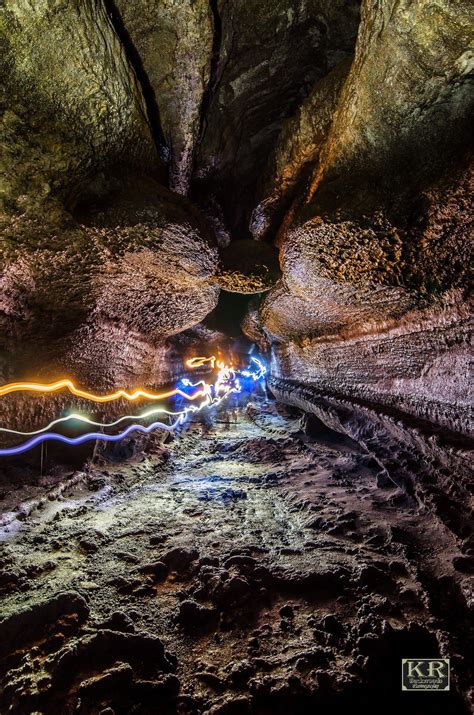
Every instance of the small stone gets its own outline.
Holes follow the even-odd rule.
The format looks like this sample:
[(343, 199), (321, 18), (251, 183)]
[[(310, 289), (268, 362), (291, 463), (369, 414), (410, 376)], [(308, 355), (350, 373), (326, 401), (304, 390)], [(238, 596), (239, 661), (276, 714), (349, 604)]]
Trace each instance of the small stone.
[(294, 617), (294, 612), (293, 607), (288, 604), (286, 604), (280, 608), (279, 613), (282, 618), (288, 618), (290, 619)]
[(137, 569), (141, 573), (150, 574), (155, 582), (160, 581), (167, 577), (168, 571), (168, 566), (162, 561), (157, 561), (144, 564)]
[(182, 602), (179, 607), (178, 618), (179, 623), (187, 630), (199, 629), (210, 624), (215, 619), (216, 613), (215, 609), (206, 607), (190, 599), (189, 599)]
[(162, 561), (168, 566), (170, 570), (178, 571), (179, 572), (188, 570), (194, 560), (198, 559), (199, 553), (194, 549), (189, 550), (181, 547), (176, 547), (168, 552), (162, 557)]

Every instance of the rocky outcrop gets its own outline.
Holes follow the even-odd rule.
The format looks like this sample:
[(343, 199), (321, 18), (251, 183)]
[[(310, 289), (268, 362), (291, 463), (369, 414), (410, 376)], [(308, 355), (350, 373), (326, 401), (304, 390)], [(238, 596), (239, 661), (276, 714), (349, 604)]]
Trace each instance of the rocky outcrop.
[[(18, 223), (11, 223), (12, 243), (2, 281), (3, 334), (9, 354), (9, 338), (14, 345), (16, 360), (8, 360), (8, 371), (40, 370), (48, 375), (73, 370), (77, 378), (91, 384), (103, 387), (133, 380), (153, 365), (153, 354), (167, 338), (200, 322), (217, 304), (218, 289), (211, 282), (218, 260), (217, 248), (202, 219), (185, 200), (156, 185), (153, 181), (130, 177), (127, 181), (117, 180), (108, 187), (110, 194), (76, 208), (76, 223), (70, 218), (52, 226), (31, 222), (19, 228)], [(42, 342), (33, 348), (36, 334), (42, 335)]]
[(402, 320), (375, 326), (372, 332), (364, 334), (337, 334), (330, 337), (295, 340), (274, 346), (274, 375), (283, 378), (290, 375), (300, 383), (309, 385), (328, 394), (334, 393), (356, 401), (362, 401), (388, 409), (394, 408), (406, 414), (422, 418), (452, 430), (469, 435), (472, 426), (471, 420), (472, 390), (470, 386), (470, 345), (471, 331), (470, 310), (456, 293), (435, 308), (409, 313)]
[(433, 4), (428, 0), (414, 4), (408, 1), (385, 0), (375, 5), (366, 1), (361, 5), (361, 20), (354, 58), (348, 79), (344, 86), (318, 173), (314, 176), (313, 190), (320, 185), (321, 173), (336, 181), (331, 193), (335, 197), (344, 185), (346, 192), (371, 176), (377, 180), (369, 188), (383, 193), (418, 184), (445, 170), (447, 157), (462, 149), (468, 133), (472, 93), (470, 88), (472, 68), (470, 2), (463, 0), (455, 5), (447, 0)]
[(159, 168), (159, 162), (149, 128), (143, 96), (135, 75), (128, 62), (125, 52), (114, 31), (102, 0), (92, 3), (82, 0), (68, 4), (60, 0), (46, 0), (40, 3), (6, 1), (0, 11), (0, 37), (2, 45), (1, 75), (3, 91), (1, 96), (3, 149), (2, 156), (2, 193), (8, 209), (23, 210), (33, 203), (37, 208), (48, 196), (60, 194), (68, 199), (78, 194), (80, 184), (95, 172), (118, 162)]
[(210, 78), (214, 36), (214, 21), (209, 0), (190, 1), (168, 0), (164, 2), (150, 3), (143, 0), (117, 0), (118, 22), (126, 34), (126, 42), (131, 43), (142, 65), (153, 99), (157, 106), (162, 133), (170, 158), (169, 187), (182, 195), (188, 192), (193, 167), (194, 153), (201, 126), (201, 109)]
[(280, 274), (278, 263), (278, 253), (272, 246), (266, 243), (249, 240), (234, 241), (229, 247), (222, 251), (222, 264), (215, 281), (221, 288), (230, 292), (254, 294), (267, 291), (275, 285)]
[(65, 373), (90, 386), (100, 388), (120, 384), (163, 382), (171, 373), (166, 364), (165, 339), (200, 322), (216, 306), (219, 289), (210, 281), (218, 267), (218, 252), (211, 228), (192, 205), (163, 187), (164, 169), (156, 150), (146, 90), (135, 70), (135, 58), (118, 35), (103, 0), (92, 3), (81, 0), (72, 4), (49, 0), (39, 4), (7, 2), (1, 10), (2, 55), (4, 151), (2, 156), (3, 182), (2, 234), (0, 241), (0, 370), (2, 382), (24, 375), (52, 378)]
[[(261, 330), (274, 345), (273, 373), (332, 392), (393, 407), (457, 430), (468, 431), (468, 383), (469, 317), (471, 307), (467, 301), (472, 228), (469, 204), (473, 185), (466, 123), (470, 113), (467, 3), (436, 5), (383, 2), (375, 6), (367, 2), (362, 5), (361, 23), (354, 60), (339, 95), (328, 134), (312, 156), (313, 175), (298, 190), (297, 198), (278, 227), (283, 280), (265, 296), (259, 309)], [(276, 178), (274, 192), (254, 213), (255, 231), (267, 229), (285, 201), (285, 171), (294, 182), (292, 146), (299, 147), (298, 133), (292, 139), (285, 130), (268, 172)], [(303, 110), (291, 121), (298, 127)]]
[[(66, 370), (91, 387), (165, 380), (172, 374), (170, 339), (200, 323), (216, 307), (219, 291), (267, 294), (253, 303), (244, 322), (248, 336), (273, 349), (273, 373), (404, 411), (465, 431), (470, 207), (472, 180), (467, 144), (470, 108), (469, 2), (429, 2), (305, 0), (301, 2), (177, 2), (50, 0), (34, 4), (7, 0), (0, 12), (4, 87), (4, 229), (1, 240), (0, 372), (5, 380), (24, 374), (49, 376)], [(280, 272), (270, 242), (275, 238), (280, 251)], [(190, 196), (199, 208), (168, 189)]]
[(298, 192), (304, 192), (308, 180), (316, 170), (319, 154), (324, 146), (341, 90), (351, 65), (351, 60), (347, 59), (340, 63), (324, 78), (316, 82), (311, 92), (294, 114), (284, 124), (272, 153), (258, 191), (262, 197), (252, 214), (250, 226), (253, 237), (260, 239), (272, 237), (272, 233), (277, 231), (286, 211), (290, 208), (292, 201), (298, 199)]
[(196, 176), (202, 183), (201, 193), (214, 192), (224, 206), (227, 219), (234, 230), (246, 233), (253, 201), (256, 182), (285, 119), (293, 114), (315, 83), (352, 51), (357, 28), (359, 1), (349, 1), (305, 0), (297, 6), (289, 0), (250, 2), (246, 0), (230, 3), (216, 0), (220, 39), (219, 54), (204, 115), (203, 134), (197, 157)]

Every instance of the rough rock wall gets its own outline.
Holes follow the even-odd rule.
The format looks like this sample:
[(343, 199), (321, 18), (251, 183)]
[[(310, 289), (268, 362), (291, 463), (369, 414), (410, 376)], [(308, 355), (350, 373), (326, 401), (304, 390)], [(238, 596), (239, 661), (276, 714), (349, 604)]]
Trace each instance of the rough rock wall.
[(470, 375), (471, 353), (470, 338), (472, 327), (467, 306), (459, 301), (459, 295), (454, 295), (441, 306), (410, 314), (404, 320), (377, 326), (377, 332), (361, 335), (336, 335), (331, 339), (292, 341), (274, 347), (274, 375), (283, 378), (292, 374), (303, 383), (312, 385), (327, 393), (334, 392), (352, 399), (377, 404), (429, 420), (452, 430), (468, 434), (471, 428), (472, 389)]
[[(12, 220), (9, 229), (13, 241), (22, 240), (16, 251), (10, 249), (0, 283), (2, 304), (2, 346), (9, 375), (40, 372), (48, 375), (68, 371), (88, 384), (102, 387), (127, 382), (137, 372), (143, 371), (142, 362), (149, 364), (148, 351), (162, 344), (165, 339), (200, 322), (217, 304), (218, 289), (211, 280), (218, 262), (217, 247), (204, 222), (185, 200), (148, 180), (132, 177), (122, 186), (120, 179), (113, 185), (112, 196), (96, 210), (92, 207), (77, 213), (77, 223), (70, 218), (61, 224), (23, 223), (20, 230)], [(143, 343), (148, 344), (149, 350), (135, 349)], [(147, 382), (162, 378), (150, 374)]]
[[(350, 438), (365, 448), (381, 468), (378, 478), (378, 486), (382, 488), (394, 483), (417, 500), (421, 510), (434, 512), (461, 541), (470, 533), (471, 514), (469, 494), (471, 490), (472, 470), (469, 455), (461, 446), (453, 434), (439, 434), (428, 426), (428, 430), (420, 429), (420, 425), (398, 420), (397, 413), (390, 415), (362, 402), (358, 403), (326, 392), (312, 386), (301, 386), (291, 381), (271, 378), (269, 384), (272, 391), (280, 401), (297, 406), (309, 414), (314, 415), (331, 429)], [(470, 589), (466, 582), (465, 588)]]
[(258, 193), (261, 198), (252, 214), (250, 228), (254, 238), (259, 239), (272, 237), (293, 201), (297, 199), (298, 191), (304, 191), (307, 181), (316, 170), (319, 153), (324, 146), (341, 90), (351, 65), (352, 59), (346, 59), (339, 63), (327, 76), (316, 82), (311, 92), (294, 114), (284, 124), (273, 150), (264, 175), (259, 183)]
[(2, 192), (8, 208), (15, 207), (21, 210), (30, 203), (41, 204), (49, 195), (77, 193), (79, 184), (91, 174), (119, 161), (140, 164), (158, 161), (150, 132), (142, 93), (102, 2), (49, 0), (32, 3), (27, 0), (6, 0), (0, 11), (0, 38), (2, 49), (1, 75), (2, 83), (1, 97), (3, 150), (2, 155)]
[(193, 165), (195, 148), (200, 132), (202, 103), (209, 83), (214, 39), (214, 20), (209, 0), (166, 0), (154, 3), (147, 0), (117, 0), (116, 5), (123, 27), (138, 54), (158, 108), (162, 132), (170, 154), (170, 169), (169, 184), (171, 189), (182, 194), (188, 193)]
[[(71, 369), (89, 384), (110, 385), (147, 375), (153, 350), (162, 351), (166, 340), (200, 322), (216, 305), (219, 291), (267, 292), (259, 307), (253, 302), (244, 329), (264, 346), (273, 345), (275, 373), (403, 409), (463, 429), (468, 270), (470, 254), (472, 172), (466, 147), (471, 104), (470, 2), (387, 0), (318, 0), (257, 2), (65, 0), (7, 0), (0, 11), (5, 149), (2, 156), (4, 212), (0, 251), (0, 369), (5, 377)], [(274, 237), (280, 249), (281, 280), (270, 245)], [(167, 189), (190, 196), (200, 209)], [(251, 235), (267, 242), (234, 241)], [(444, 417), (436, 406), (453, 404)], [(462, 371), (456, 377), (450, 361)]]
[[(409, 0), (385, 0), (375, 3), (366, 1), (361, 5), (361, 20), (354, 61), (335, 116), (322, 164), (325, 173), (332, 172), (333, 176), (344, 170), (361, 174), (376, 173), (382, 188), (393, 189), (394, 183), (403, 186), (409, 178), (422, 181), (434, 171), (443, 171), (447, 153), (457, 149), (464, 139), (473, 102), (472, 87), (472, 6), (468, 0), (458, 2), (422, 0), (414, 3)], [(315, 187), (320, 178), (315, 177)]]
[(253, 3), (245, 0), (229, 3), (217, 0), (217, 13), (220, 37), (219, 54), (212, 80), (209, 99), (204, 116), (203, 133), (196, 161), (196, 177), (204, 181), (204, 190), (214, 192), (223, 204), (228, 221), (238, 234), (246, 232), (257, 180), (285, 119), (291, 116), (312, 89), (315, 82), (351, 53), (358, 24), (359, 0), (305, 0), (295, 5), (291, 0), (262, 0)]
[[(324, 111), (313, 123), (321, 132), (313, 147), (301, 141), (298, 131), (288, 137), (288, 127), (301, 127), (302, 108), (281, 134), (268, 170), (275, 183), (266, 188), (267, 197), (254, 213), (254, 234), (278, 227), (282, 281), (261, 300), (258, 328), (254, 314), (244, 326), (255, 337), (262, 333), (273, 345), (273, 373), (341, 394), (390, 406), (462, 431), (468, 431), (468, 359), (471, 307), (467, 300), (472, 239), (472, 171), (470, 159), (468, 123), (472, 107), (472, 56), (470, 52), (469, 3), (363, 2), (358, 40), (349, 74), (336, 97), (336, 107), (330, 123), (324, 121)], [(278, 217), (285, 203), (286, 177), (304, 165), (312, 167), (312, 175), (306, 175), (283, 221)]]
[(2, 97), (4, 144), (2, 155), (2, 232), (0, 240), (0, 372), (4, 381), (23, 375), (50, 377), (66, 373), (92, 387), (163, 381), (169, 373), (159, 358), (167, 338), (200, 322), (216, 305), (219, 290), (211, 280), (218, 266), (218, 249), (209, 226), (192, 205), (160, 185), (166, 173), (155, 147), (154, 132), (141, 84), (102, 0), (46, 0), (36, 3), (7, 1), (0, 12), (2, 50), (1, 75), (5, 85)]

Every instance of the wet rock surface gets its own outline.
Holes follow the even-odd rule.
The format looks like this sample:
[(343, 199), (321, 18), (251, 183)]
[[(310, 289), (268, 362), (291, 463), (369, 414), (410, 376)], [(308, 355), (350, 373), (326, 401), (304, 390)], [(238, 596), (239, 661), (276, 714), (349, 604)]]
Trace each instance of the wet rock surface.
[(164, 454), (163, 448), (137, 454), (128, 464), (90, 466), (73, 477), (63, 474), (64, 489), (55, 497), (58, 475), (44, 473), (42, 492), (50, 498), (20, 516), (26, 493), (11, 488), (0, 502), (4, 518), (0, 555), (2, 600), (1, 641), (2, 710), (16, 712), (72, 712), (257, 713), (278, 712), (305, 713), (321, 707), (363, 707), (377, 713), (384, 698), (386, 712), (433, 713), (433, 694), (418, 693), (416, 703), (402, 699), (399, 682), (401, 657), (451, 656), (452, 688), (440, 706), (443, 713), (466, 713), (469, 684), (469, 538), (452, 526), (440, 494), (437, 502), (422, 481), (413, 493), (408, 489), (410, 465), (398, 463), (398, 482), (380, 480), (381, 464), (372, 456), (372, 444), (346, 440), (333, 431), (327, 432), (274, 404), (259, 402), (240, 415), (238, 424), (228, 425), (223, 412), (210, 432), (195, 424)]

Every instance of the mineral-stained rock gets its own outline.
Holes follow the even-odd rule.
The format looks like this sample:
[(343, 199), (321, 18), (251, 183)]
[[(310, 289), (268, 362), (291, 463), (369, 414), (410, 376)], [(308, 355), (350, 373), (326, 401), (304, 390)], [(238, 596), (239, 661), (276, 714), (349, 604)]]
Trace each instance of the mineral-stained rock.
[[(361, 324), (401, 317), (408, 310), (433, 299), (444, 290), (466, 284), (470, 248), (465, 239), (470, 229), (469, 195), (473, 172), (468, 168), (415, 197), (409, 205), (400, 209), (398, 224), (390, 220), (385, 210), (374, 211), (368, 216), (346, 209), (334, 214), (325, 212), (294, 224), (281, 250), (285, 289), (283, 295), (288, 294), (308, 303), (314, 334), (330, 333), (349, 326), (353, 329)], [(300, 312), (296, 307), (294, 316), (295, 330), (300, 319)], [(284, 310), (283, 320), (292, 322), (290, 311)], [(299, 335), (310, 332), (303, 323), (299, 328)], [(278, 302), (282, 295), (281, 290), (273, 296)], [(271, 293), (267, 300), (268, 307), (273, 297)]]
[[(217, 265), (217, 249), (207, 227), (192, 207), (158, 186), (160, 164), (150, 131), (142, 91), (101, 0), (95, 3), (48, 1), (33, 5), (23, 0), (19, 3), (6, 2), (0, 13), (0, 29), (4, 50), (2, 58), (4, 143), (6, 149), (2, 156), (4, 209), (0, 247), (0, 371), (3, 381), (25, 374), (52, 377), (66, 372), (93, 388), (121, 383), (128, 372), (130, 383), (164, 381), (173, 375), (166, 361), (165, 338), (198, 323), (216, 305), (218, 290), (210, 281)], [(131, 180), (124, 177), (140, 168)], [(116, 204), (108, 197), (115, 192)]]
[[(470, 219), (468, 205), (470, 170), (456, 173), (450, 181), (441, 182), (415, 199), (397, 226), (389, 222), (386, 215), (354, 218), (340, 221), (328, 214), (318, 216), (292, 228), (282, 248), (283, 282), (265, 296), (260, 307), (261, 326), (269, 339), (287, 345), (276, 348), (275, 372), (353, 397), (382, 402), (458, 429), (465, 430), (469, 398), (469, 304), (464, 291), (468, 281)], [(251, 334), (259, 336), (254, 327)]]
[[(350, 335), (343, 332), (330, 338), (301, 338), (275, 347), (275, 374), (279, 376), (296, 376), (299, 381), (316, 386), (324, 391), (341, 393), (351, 399), (369, 401), (438, 423), (454, 430), (469, 433), (470, 427), (470, 376), (469, 360), (470, 329), (469, 308), (463, 304), (461, 293), (454, 294), (432, 308), (409, 313), (401, 320), (374, 326), (373, 332), (367, 325), (367, 333)], [(293, 302), (290, 309), (296, 309)]]
[(182, 194), (187, 194), (193, 164), (194, 152), (200, 129), (202, 101), (209, 82), (213, 47), (213, 17), (209, 0), (167, 0), (151, 3), (146, 0), (117, 0), (116, 6), (125, 30), (139, 57), (158, 108), (162, 133), (171, 153), (170, 188)]
[(242, 220), (246, 215), (248, 205), (252, 200), (255, 183), (285, 118), (290, 117), (315, 83), (352, 51), (358, 22), (358, 1), (305, 0), (296, 7), (291, 0), (266, 0), (252, 3), (246, 0), (231, 3), (217, 0), (217, 14), (221, 32), (219, 56), (204, 117), (204, 131), (198, 154), (196, 168), (197, 176), (208, 181), (204, 185), (221, 199), (232, 226), (246, 227)]
[(149, 128), (142, 93), (102, 2), (47, 0), (33, 4), (25, 0), (6, 0), (0, 11), (0, 38), (2, 45), (1, 75), (3, 91), (0, 100), (4, 112), (2, 120), (2, 193), (8, 206), (38, 205), (51, 193), (75, 194), (80, 181), (96, 170), (123, 161), (158, 168), (159, 162)]

